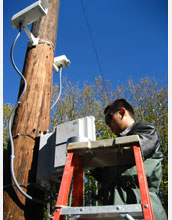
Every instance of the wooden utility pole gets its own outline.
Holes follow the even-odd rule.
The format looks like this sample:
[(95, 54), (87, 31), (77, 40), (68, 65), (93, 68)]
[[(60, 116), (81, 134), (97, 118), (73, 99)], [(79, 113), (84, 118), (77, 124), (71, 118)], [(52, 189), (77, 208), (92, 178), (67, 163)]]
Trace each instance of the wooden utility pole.
[[(23, 185), (22, 189), (28, 194), (39, 199), (43, 198), (44, 194), (43, 191), (38, 190), (34, 185), (36, 178), (36, 172), (38, 149), (39, 133), (44, 132), (49, 129), (50, 106), (52, 83), (53, 62), (54, 54), (53, 46), (55, 48), (58, 18), (59, 8), (59, 0), (49, 0), (48, 9), (48, 14), (39, 21), (34, 23), (32, 27), (32, 32), (35, 37), (39, 37), (40, 43), (32, 48), (28, 48), (25, 59), (25, 62), (23, 70), (23, 74), (27, 81), (27, 89), (19, 105), (15, 115), (12, 130), (13, 137), (14, 135), (19, 134), (14, 140), (15, 152), (16, 157), (14, 160), (14, 170), (18, 183)], [(4, 205), (3, 209), (4, 215), (4, 220), (10, 219), (19, 220), (38, 220), (42, 219), (42, 211), (43, 205), (37, 204), (27, 199), (17, 190), (12, 181), (9, 167), (10, 163), (10, 151), (7, 156), (4, 156)], [(19, 95), (21, 93), (23, 86), (23, 80), (21, 80)]]

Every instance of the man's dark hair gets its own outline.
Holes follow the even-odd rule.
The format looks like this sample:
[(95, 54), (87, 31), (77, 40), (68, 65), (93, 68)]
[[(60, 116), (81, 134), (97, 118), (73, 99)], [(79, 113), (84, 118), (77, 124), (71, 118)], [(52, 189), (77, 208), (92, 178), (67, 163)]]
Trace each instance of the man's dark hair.
[(134, 118), (134, 110), (130, 103), (129, 103), (124, 99), (116, 99), (116, 100), (107, 106), (104, 110), (104, 114), (106, 114), (109, 109), (115, 112), (119, 110), (123, 107), (127, 110), (132, 118)]

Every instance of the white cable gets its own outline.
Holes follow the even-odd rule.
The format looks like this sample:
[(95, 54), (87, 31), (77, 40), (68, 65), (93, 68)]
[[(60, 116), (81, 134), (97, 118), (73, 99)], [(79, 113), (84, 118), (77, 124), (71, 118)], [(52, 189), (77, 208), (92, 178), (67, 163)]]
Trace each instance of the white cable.
[(19, 32), (16, 37), (12, 45), (10, 53), (11, 60), (14, 67), (17, 72), (24, 81), (24, 88), (21, 95), (20, 96), (17, 103), (18, 105), (20, 102), (20, 101), (22, 98), (26, 90), (27, 86), (27, 82), (25, 78), (21, 72), (20, 72), (15, 63), (13, 57), (13, 53), (14, 47), (16, 43), (16, 42), (20, 36), (21, 32), (21, 30), (19, 30)]
[(56, 100), (51, 107), (50, 109), (51, 111), (59, 100), (61, 95), (62, 87), (62, 82), (61, 77), (62, 71), (62, 67), (60, 67), (59, 74), (59, 94)]
[(131, 215), (127, 214), (120, 214), (121, 217), (126, 219), (127, 220), (135, 220)]
[(13, 52), (15, 44), (21, 33), (21, 29), (20, 28), (19, 32), (16, 37), (12, 45), (10, 53), (11, 60), (14, 67), (17, 72), (24, 81), (24, 88), (20, 96), (19, 97), (17, 102), (13, 109), (9, 119), (8, 126), (9, 133), (9, 137), (11, 149), (11, 160), (10, 165), (12, 178), (14, 182), (14, 183), (17, 188), (24, 196), (30, 200), (31, 200), (38, 203), (44, 204), (46, 203), (42, 201), (34, 198), (29, 195), (23, 191), (19, 184), (18, 183), (15, 176), (14, 169), (14, 157), (15, 159), (14, 150), (14, 146), (12, 134), (12, 126), (15, 113), (16, 110), (18, 106), (21, 102), (21, 100), (26, 90), (27, 86), (27, 82), (25, 78), (19, 70), (15, 64), (13, 57)]

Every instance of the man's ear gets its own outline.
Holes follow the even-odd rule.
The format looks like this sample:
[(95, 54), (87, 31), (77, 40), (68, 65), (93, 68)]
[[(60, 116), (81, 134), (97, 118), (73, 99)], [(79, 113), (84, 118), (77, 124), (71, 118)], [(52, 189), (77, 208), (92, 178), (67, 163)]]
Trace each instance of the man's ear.
[(123, 117), (126, 111), (126, 109), (122, 107), (121, 108), (119, 112), (123, 119)]

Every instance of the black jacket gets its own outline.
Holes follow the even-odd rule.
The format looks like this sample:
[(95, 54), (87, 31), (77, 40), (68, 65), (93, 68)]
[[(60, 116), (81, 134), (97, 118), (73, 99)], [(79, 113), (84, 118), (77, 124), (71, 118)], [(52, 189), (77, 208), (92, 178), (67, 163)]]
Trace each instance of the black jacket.
[(128, 128), (118, 135), (120, 136), (137, 135), (139, 135), (139, 139), (140, 137), (142, 151), (144, 158), (145, 159), (150, 157), (155, 153), (159, 151), (161, 151), (160, 141), (160, 137), (158, 132), (154, 125), (150, 123), (146, 122), (142, 122), (138, 123), (135, 122)]

